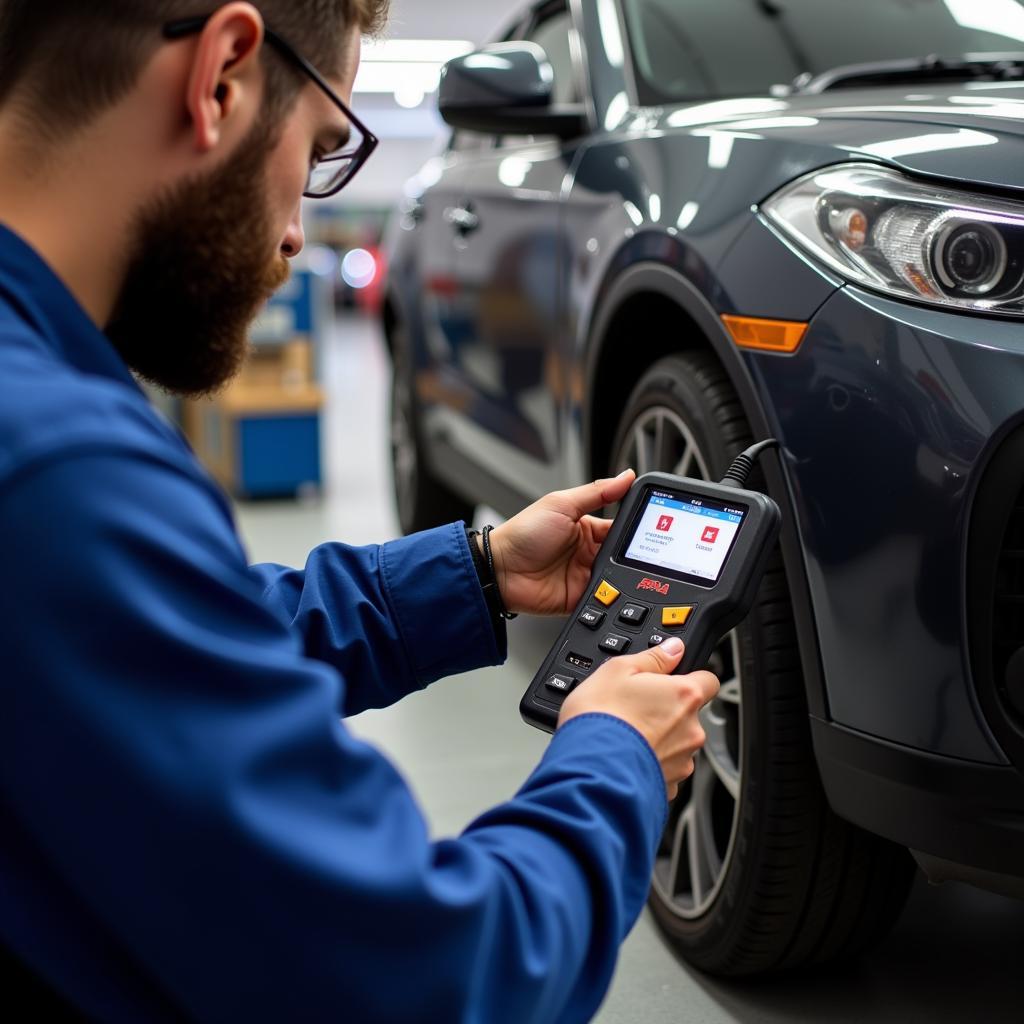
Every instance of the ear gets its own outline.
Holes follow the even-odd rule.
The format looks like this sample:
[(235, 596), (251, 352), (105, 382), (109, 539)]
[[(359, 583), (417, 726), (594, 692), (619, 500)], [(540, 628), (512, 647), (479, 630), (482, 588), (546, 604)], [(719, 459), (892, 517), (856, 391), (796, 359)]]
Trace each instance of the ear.
[(241, 134), (242, 122), (248, 122), (244, 115), (250, 110), (255, 114), (261, 100), (262, 75), (259, 59), (264, 36), (264, 26), (261, 14), (251, 3), (234, 1), (218, 9), (210, 18), (198, 37), (188, 77), (186, 103), (192, 124), (194, 144), (198, 152), (206, 153), (215, 149), (226, 134)]

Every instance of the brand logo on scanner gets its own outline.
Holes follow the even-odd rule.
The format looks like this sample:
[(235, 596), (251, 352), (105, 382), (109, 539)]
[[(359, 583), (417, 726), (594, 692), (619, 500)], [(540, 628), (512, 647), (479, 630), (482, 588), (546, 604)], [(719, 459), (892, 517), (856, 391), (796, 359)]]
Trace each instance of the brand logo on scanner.
[(652, 590), (657, 592), (663, 596), (668, 596), (670, 588), (668, 583), (661, 582), (648, 578), (643, 578), (637, 585), (637, 590)]

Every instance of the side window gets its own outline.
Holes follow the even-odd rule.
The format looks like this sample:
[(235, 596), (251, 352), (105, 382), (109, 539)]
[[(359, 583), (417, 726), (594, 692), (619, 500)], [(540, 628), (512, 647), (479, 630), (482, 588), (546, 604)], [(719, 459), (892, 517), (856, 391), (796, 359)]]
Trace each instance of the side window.
[(525, 35), (526, 39), (539, 45), (546, 53), (554, 72), (553, 103), (557, 105), (579, 103), (583, 100), (573, 65), (570, 47), (571, 16), (566, 9), (538, 23)]

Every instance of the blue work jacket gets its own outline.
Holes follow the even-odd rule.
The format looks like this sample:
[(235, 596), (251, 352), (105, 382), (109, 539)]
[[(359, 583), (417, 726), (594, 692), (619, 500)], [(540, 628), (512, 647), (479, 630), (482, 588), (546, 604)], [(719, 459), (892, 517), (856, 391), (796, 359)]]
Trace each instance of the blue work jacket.
[(364, 709), (386, 706), (442, 677), (502, 660), (461, 523), (373, 548), (326, 544), (312, 551), (304, 569), (248, 564), (228, 503), (175, 430), (156, 414), (109, 342), (38, 255), (11, 231), (0, 227), (0, 943), (74, 1006), (103, 1021), (358, 1022), (568, 1022), (588, 1020), (608, 988), (619, 946), (641, 909), (666, 812), (664, 782), (653, 751), (632, 727), (608, 715), (583, 715), (559, 730), (536, 769), (513, 798), (478, 818), (458, 837), (433, 842), (412, 793), (385, 755), (351, 735), (342, 719)]

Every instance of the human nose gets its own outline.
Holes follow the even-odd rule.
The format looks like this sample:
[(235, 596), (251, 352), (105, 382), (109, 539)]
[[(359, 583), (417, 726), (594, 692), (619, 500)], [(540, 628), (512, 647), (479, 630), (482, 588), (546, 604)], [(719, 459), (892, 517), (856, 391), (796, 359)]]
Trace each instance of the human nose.
[(297, 205), (281, 243), (281, 252), (283, 256), (290, 259), (298, 255), (304, 246), (304, 231), (301, 218), (301, 205)]

